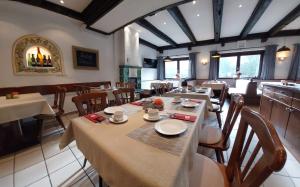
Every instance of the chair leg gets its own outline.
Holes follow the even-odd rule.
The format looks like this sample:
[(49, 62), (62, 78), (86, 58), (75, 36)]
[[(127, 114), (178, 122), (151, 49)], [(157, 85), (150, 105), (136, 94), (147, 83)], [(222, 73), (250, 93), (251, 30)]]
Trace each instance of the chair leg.
[(101, 176), (99, 174), (99, 187), (102, 187), (102, 183), (103, 181)]
[(83, 170), (85, 168), (87, 161), (87, 159), (85, 157), (84, 160), (82, 168)]
[(63, 128), (64, 129), (66, 129), (62, 120), (60, 116), (56, 116), (56, 119)]
[(221, 164), (224, 164), (225, 161), (223, 151), (220, 150), (219, 152), (221, 159)]
[(221, 116), (219, 112), (216, 112), (217, 120), (218, 120), (219, 128), (222, 128), (222, 125)]
[(216, 148), (215, 151), (218, 164), (219, 163), (221, 163), (221, 157), (218, 150)]
[(43, 119), (37, 119), (38, 129), (38, 141), (41, 142), (42, 141), (42, 137), (43, 125)]

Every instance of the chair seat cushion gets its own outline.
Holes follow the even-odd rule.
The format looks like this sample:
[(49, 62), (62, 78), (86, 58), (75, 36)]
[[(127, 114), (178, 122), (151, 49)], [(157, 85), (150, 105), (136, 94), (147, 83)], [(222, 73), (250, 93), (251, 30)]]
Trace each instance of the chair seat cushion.
[(189, 186), (192, 187), (228, 187), (229, 185), (225, 172), (225, 170), (224, 166), (218, 164), (212, 160), (205, 156), (198, 154), (197, 153), (194, 157), (193, 166), (189, 174)]
[(222, 132), (220, 128), (208, 126), (204, 126), (200, 131), (200, 136), (199, 134), (200, 140), (199, 138), (199, 143), (204, 144), (215, 144), (221, 141), (222, 137)]

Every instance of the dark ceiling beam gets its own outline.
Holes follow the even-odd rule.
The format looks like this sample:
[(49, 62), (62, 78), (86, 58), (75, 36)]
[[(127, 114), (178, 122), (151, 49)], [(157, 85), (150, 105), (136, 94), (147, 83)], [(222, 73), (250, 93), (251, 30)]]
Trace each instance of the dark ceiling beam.
[(123, 1), (124, 0), (94, 0), (83, 10), (82, 14), (84, 18), (86, 24), (89, 26), (95, 23), (96, 22), (109, 12)]
[(173, 7), (166, 10), (169, 12), (169, 13), (173, 18), (185, 34), (190, 40), (192, 43), (196, 43), (197, 40), (196, 39), (193, 33), (187, 23), (181, 12), (178, 7)]
[(274, 36), (279, 32), (287, 25), (293, 21), (300, 16), (300, 4), (297, 4), (299, 5), (295, 8), (287, 15), (283, 18), (267, 32), (265, 36), (262, 40), (262, 42), (268, 41), (267, 40), (268, 38)]
[[(197, 41), (196, 44), (190, 43), (177, 44), (175, 47), (170, 45), (169, 46), (165, 46), (159, 47), (158, 51), (160, 51), (172, 49), (183, 48), (192, 47), (209, 45), (218, 44), (223, 44), (232, 42), (236, 42), (240, 40), (241, 40), (240, 36), (235, 36), (233, 37), (228, 37), (220, 38), (220, 40), (218, 42), (213, 39), (201, 41)], [(276, 37), (295, 36), (300, 36), (300, 29), (296, 30), (287, 30), (281, 31), (277, 33), (273, 36), (271, 37)], [(252, 40), (259, 39), (263, 38), (266, 34), (265, 32), (263, 33), (248, 34), (245, 40)]]
[(222, 21), (223, 9), (224, 0), (213, 0), (213, 12), (214, 28), (214, 38), (216, 42), (218, 42), (220, 38), (221, 30)]
[(135, 22), (137, 23), (137, 24), (143, 27), (151, 32), (158, 37), (165, 41), (173, 46), (175, 46), (178, 44), (169, 37), (154, 26), (151, 23), (144, 19), (142, 19)]
[(45, 0), (11, 0), (14, 1), (19, 2), (30, 5), (38, 7), (51, 11), (67, 16), (77, 20), (84, 21), (84, 18), (83, 18), (81, 13), (73, 10), (56, 4)]
[(141, 38), (139, 38), (139, 43), (146, 46), (156, 50), (158, 50), (159, 47)]
[(240, 35), (241, 39), (244, 39), (249, 33), (260, 18), (268, 7), (272, 1), (273, 0), (259, 0), (259, 1), (256, 6), (250, 17), (247, 22), (242, 31)]

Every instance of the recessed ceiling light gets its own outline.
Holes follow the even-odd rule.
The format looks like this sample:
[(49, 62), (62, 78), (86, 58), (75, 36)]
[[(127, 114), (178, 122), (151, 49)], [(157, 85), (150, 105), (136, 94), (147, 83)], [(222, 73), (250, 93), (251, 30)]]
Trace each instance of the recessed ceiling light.
[(193, 3), (194, 4), (196, 4), (196, 0), (194, 0)]
[(242, 4), (238, 4), (240, 5), (237, 7), (242, 8)]
[(163, 22), (164, 25), (166, 25), (166, 22)]
[(199, 15), (201, 14), (197, 14), (197, 17), (201, 16)]
[(61, 2), (59, 3), (64, 4), (64, 1), (62, 0), (59, 1)]

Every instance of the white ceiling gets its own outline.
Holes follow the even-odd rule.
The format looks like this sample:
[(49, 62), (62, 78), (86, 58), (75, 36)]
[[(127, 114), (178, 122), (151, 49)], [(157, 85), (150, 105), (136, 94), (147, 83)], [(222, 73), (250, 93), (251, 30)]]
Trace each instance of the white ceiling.
[(273, 0), (262, 16), (258, 21), (251, 31), (250, 33), (253, 33), (266, 32), (270, 29), (277, 23), (285, 16), (297, 6), (300, 2), (300, 0)]
[(299, 17), (285, 27), (284, 26), (283, 30), (287, 30), (300, 29), (300, 17)]
[(91, 2), (93, 0), (63, 0), (64, 2), (64, 4), (62, 4), (61, 5), (60, 0), (46, 0), (48, 1), (65, 7), (76, 11), (78, 12), (82, 12)]
[(164, 10), (152, 16), (147, 17), (146, 20), (150, 22), (153, 25), (161, 31), (168, 36), (177, 43), (185, 43), (190, 42), (189, 38), (186, 36), (182, 30), (171, 16), (166, 10)]
[(91, 26), (94, 28), (101, 30), (105, 32), (111, 32), (129, 22), (132, 21), (137, 18), (156, 10), (162, 7), (178, 2), (183, 1), (181, 0), (125, 0), (122, 2), (116, 7), (99, 20)]
[(191, 3), (187, 3), (179, 6), (179, 8), (183, 15), (190, 28), (198, 41), (210, 39), (214, 37), (213, 18), (212, 5), (212, 1), (210, 0), (198, 0), (195, 4)]
[(224, 2), (223, 13), (221, 31), (221, 37), (225, 37), (236, 36), (240, 35), (241, 32), (243, 28), (246, 24), (254, 9), (258, 1), (259, 0), (225, 0)]

